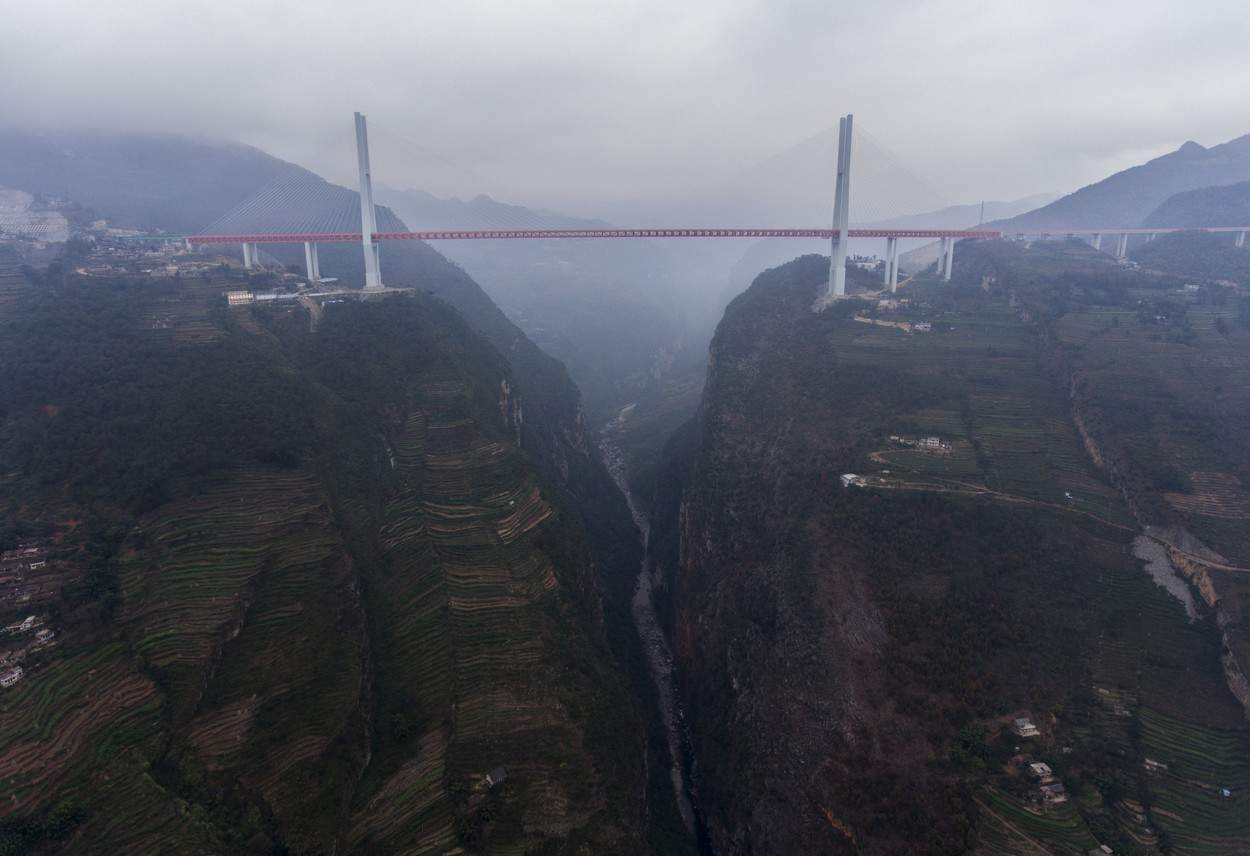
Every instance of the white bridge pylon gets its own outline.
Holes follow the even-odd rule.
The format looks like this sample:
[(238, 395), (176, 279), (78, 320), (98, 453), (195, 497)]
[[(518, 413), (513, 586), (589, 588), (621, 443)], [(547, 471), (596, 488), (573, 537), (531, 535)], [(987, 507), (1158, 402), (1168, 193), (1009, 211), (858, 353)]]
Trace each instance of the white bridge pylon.
[(363, 114), (355, 112), (355, 123), (359, 176), (362, 229), (361, 234), (365, 265), (365, 291), (383, 291), (383, 286), (380, 274), (380, 259), (379, 246), (374, 237), (377, 230), (376, 212), (372, 190), (366, 119)]
[(826, 300), (835, 299), (845, 295), (845, 268), (849, 235), (850, 167), (853, 121), (853, 115), (849, 114), (839, 119), (839, 135), (836, 174), (834, 207), (832, 227), (835, 233), (831, 240), (830, 273)]

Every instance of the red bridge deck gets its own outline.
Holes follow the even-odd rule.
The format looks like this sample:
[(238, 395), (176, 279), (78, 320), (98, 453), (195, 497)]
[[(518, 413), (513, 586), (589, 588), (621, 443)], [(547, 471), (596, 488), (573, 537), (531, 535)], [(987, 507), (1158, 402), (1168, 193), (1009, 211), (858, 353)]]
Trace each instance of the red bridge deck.
[[(677, 229), (547, 229), (467, 231), (463, 230), (374, 233), (376, 241), (407, 240), (435, 241), (440, 240), (556, 239), (657, 238), (808, 238), (831, 239), (839, 234), (837, 229), (752, 229), (681, 228)], [(188, 236), (191, 242), (197, 244), (340, 242), (356, 242), (362, 239), (361, 232), (349, 233), (283, 233)], [(848, 229), (850, 238), (999, 238), (1003, 233), (995, 230), (905, 229)]]

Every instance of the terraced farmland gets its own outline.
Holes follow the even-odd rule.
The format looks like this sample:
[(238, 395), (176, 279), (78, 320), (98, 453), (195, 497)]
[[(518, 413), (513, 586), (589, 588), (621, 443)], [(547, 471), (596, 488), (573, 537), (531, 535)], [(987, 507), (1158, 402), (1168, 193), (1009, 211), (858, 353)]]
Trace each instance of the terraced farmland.
[[(47, 345), (17, 384), (23, 403), (0, 433), (0, 450), (36, 450), (6, 461), (5, 511), (48, 533), (68, 570), (56, 599), (58, 643), (17, 686), (0, 694), (0, 815), (32, 816), (67, 805), (77, 820), (64, 847), (74, 853), (502, 853), (584, 846), (595, 852), (635, 852), (642, 834), (645, 734), (633, 699), (607, 645), (595, 572), (581, 529), (558, 513), (526, 450), (519, 449), (520, 419), (539, 405), (521, 400), (507, 363), (444, 304), (423, 295), (336, 307), (314, 334), (297, 306), (226, 312), (213, 283), (145, 283), (112, 289), (66, 287), (62, 300), (85, 302), (64, 328), (45, 294), (29, 319), (5, 327), (10, 339), (43, 334)], [(46, 336), (90, 327), (102, 319), (115, 365), (80, 367), (83, 350)], [(97, 467), (100, 421), (111, 417), (133, 453)], [(91, 471), (93, 491), (77, 494), (37, 470), (52, 457), (69, 472)], [(45, 442), (49, 425), (74, 441), (61, 446)], [(501, 766), (507, 781), (488, 787), (484, 775)], [(71, 378), (53, 394), (45, 389), (50, 377)], [(16, 340), (11, 353), (34, 353)]]
[(931, 287), (913, 293), (941, 328), (930, 334), (909, 334), (895, 329), (844, 325), (836, 346), (837, 358), (851, 366), (884, 364), (910, 373), (946, 399), (898, 416), (887, 433), (934, 434), (954, 444), (950, 455), (891, 449), (883, 436), (879, 457), (893, 466), (892, 476), (962, 489), (977, 485), (1013, 497), (1063, 506), (1121, 526), (1134, 523), (1116, 490), (1103, 479), (1088, 457), (1070, 417), (1064, 389), (1041, 363), (1041, 344), (1037, 331), (1008, 306), (970, 294), (950, 294)]
[(1141, 713), (1141, 737), (1143, 754), (1151, 760), (1167, 766), (1150, 775), (1150, 787), (1153, 794), (1153, 814), (1156, 824), (1169, 835), (1174, 853), (1204, 855), (1250, 853), (1250, 740), (1243, 729), (1229, 730), (1206, 727), (1148, 710)]
[(534, 539), (554, 513), (532, 476), (520, 464), (518, 450), (486, 432), (475, 422), (469, 390), (454, 379), (423, 380), (421, 409), (407, 416), (393, 441), (397, 488), (389, 493), (382, 511), (382, 544), (391, 566), (372, 594), (372, 607), (386, 616), (376, 645), (378, 674), (384, 684), (403, 687), (416, 706), (408, 712), (420, 729), (415, 756), (376, 783), (376, 791), (361, 805), (351, 838), (374, 846), (403, 845), (404, 853), (442, 852), (460, 813), (471, 824), (474, 818), (430, 782), (445, 782), (453, 793), (478, 791), (486, 771), (503, 764), (509, 776), (502, 798), (525, 813), (495, 820), (497, 836), (514, 837), (521, 848), (586, 824), (603, 806), (603, 797), (581, 792), (576, 784), (593, 776), (572, 754), (557, 773), (546, 760), (584, 743), (585, 735), (558, 690), (566, 680), (553, 664), (578, 631), (573, 623), (553, 619), (560, 586), (552, 559), (534, 547)]
[(21, 273), (20, 266), (16, 253), (8, 247), (0, 246), (0, 311), (5, 311), (15, 303), (21, 290), (26, 287), (25, 278)]

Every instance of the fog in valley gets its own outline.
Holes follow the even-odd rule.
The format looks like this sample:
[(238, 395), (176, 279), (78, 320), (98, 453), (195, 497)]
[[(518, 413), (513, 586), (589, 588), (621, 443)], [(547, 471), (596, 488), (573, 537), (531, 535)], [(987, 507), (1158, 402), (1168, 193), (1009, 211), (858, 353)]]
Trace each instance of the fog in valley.
[(0, 856), (469, 856), (522, 853), (549, 856), (1250, 856), (1250, 22), (1245, 1), (806, 0), (331, 2), (0, 1)]

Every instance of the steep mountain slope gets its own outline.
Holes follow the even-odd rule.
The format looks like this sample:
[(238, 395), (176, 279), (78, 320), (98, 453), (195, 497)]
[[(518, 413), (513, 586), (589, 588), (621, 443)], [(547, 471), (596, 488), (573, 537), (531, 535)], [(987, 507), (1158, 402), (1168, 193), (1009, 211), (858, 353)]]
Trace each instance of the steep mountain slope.
[(1237, 183), (1196, 189), (1171, 196), (1143, 220), (1142, 226), (1194, 227), (1223, 226), (1250, 224), (1250, 180)]
[(1250, 134), (1207, 149), (1194, 142), (1187, 142), (1176, 151), (1115, 174), (1029, 213), (987, 224), (1005, 231), (1070, 228), (1100, 228), (1131, 227), (1140, 224), (1166, 200), (1178, 193), (1218, 185), (1223, 185), (1250, 180)]
[[(1122, 273), (1090, 251), (1069, 261), (979, 255), (964, 247), (955, 285), (921, 281), (908, 289), (909, 304), (896, 311), (851, 299), (817, 315), (809, 309), (825, 278), (826, 259), (808, 256), (765, 273), (729, 307), (716, 335), (699, 420), (673, 439), (653, 507), (652, 560), (671, 601), (672, 638), (683, 676), (708, 828), (718, 853), (1085, 853), (1102, 842), (1123, 853), (1162, 846), (1175, 853), (1241, 853), (1250, 848), (1250, 814), (1229, 781), (1250, 782), (1250, 730), (1221, 659), (1227, 637), (1173, 575), (1160, 542), (1143, 537), (1116, 475), (1090, 456), (1070, 403), (1069, 341), (1062, 324), (1090, 320), (1110, 291), (1128, 301), (1159, 298), (1178, 283)], [(1047, 762), (1066, 791), (1064, 801), (1045, 796), (1024, 762)], [(1021, 739), (1009, 727), (1020, 716), (1031, 716), (1041, 733)], [(867, 477), (865, 487), (842, 486), (845, 472)], [(931, 451), (915, 443), (925, 435), (939, 438)], [(1152, 579), (1134, 553), (1151, 557)], [(1035, 262), (1059, 281), (1032, 274)], [(900, 327), (924, 320), (932, 332)], [(1142, 386), (1120, 383), (1122, 396)]]
[(172, 233), (196, 232), (276, 178), (312, 173), (248, 146), (227, 142), (206, 142), (169, 135), (107, 134), (99, 132), (32, 132), (0, 127), (0, 185), (75, 201), (120, 226), (165, 230)]
[[(646, 830), (643, 716), (608, 642), (595, 564), (578, 521), (559, 510), (578, 465), (544, 445), (557, 418), (543, 414), (542, 391), (529, 398), (507, 361), (443, 302), (420, 294), (328, 306), (315, 335), (301, 309), (226, 310), (218, 296), (227, 282), (69, 282), (22, 290), (5, 312), (2, 445), (7, 548), (20, 540), (45, 557), (24, 567), (25, 584), (39, 579), (32, 602), (3, 601), (6, 620), (32, 610), (56, 629), (55, 643), (27, 654), (23, 679), (0, 698), (0, 778), (6, 789), (4, 833), (28, 845), (57, 838), (56, 853), (441, 852), (450, 851), (639, 852)], [(535, 466), (539, 459), (554, 471), (566, 462), (565, 485), (547, 481)]]

